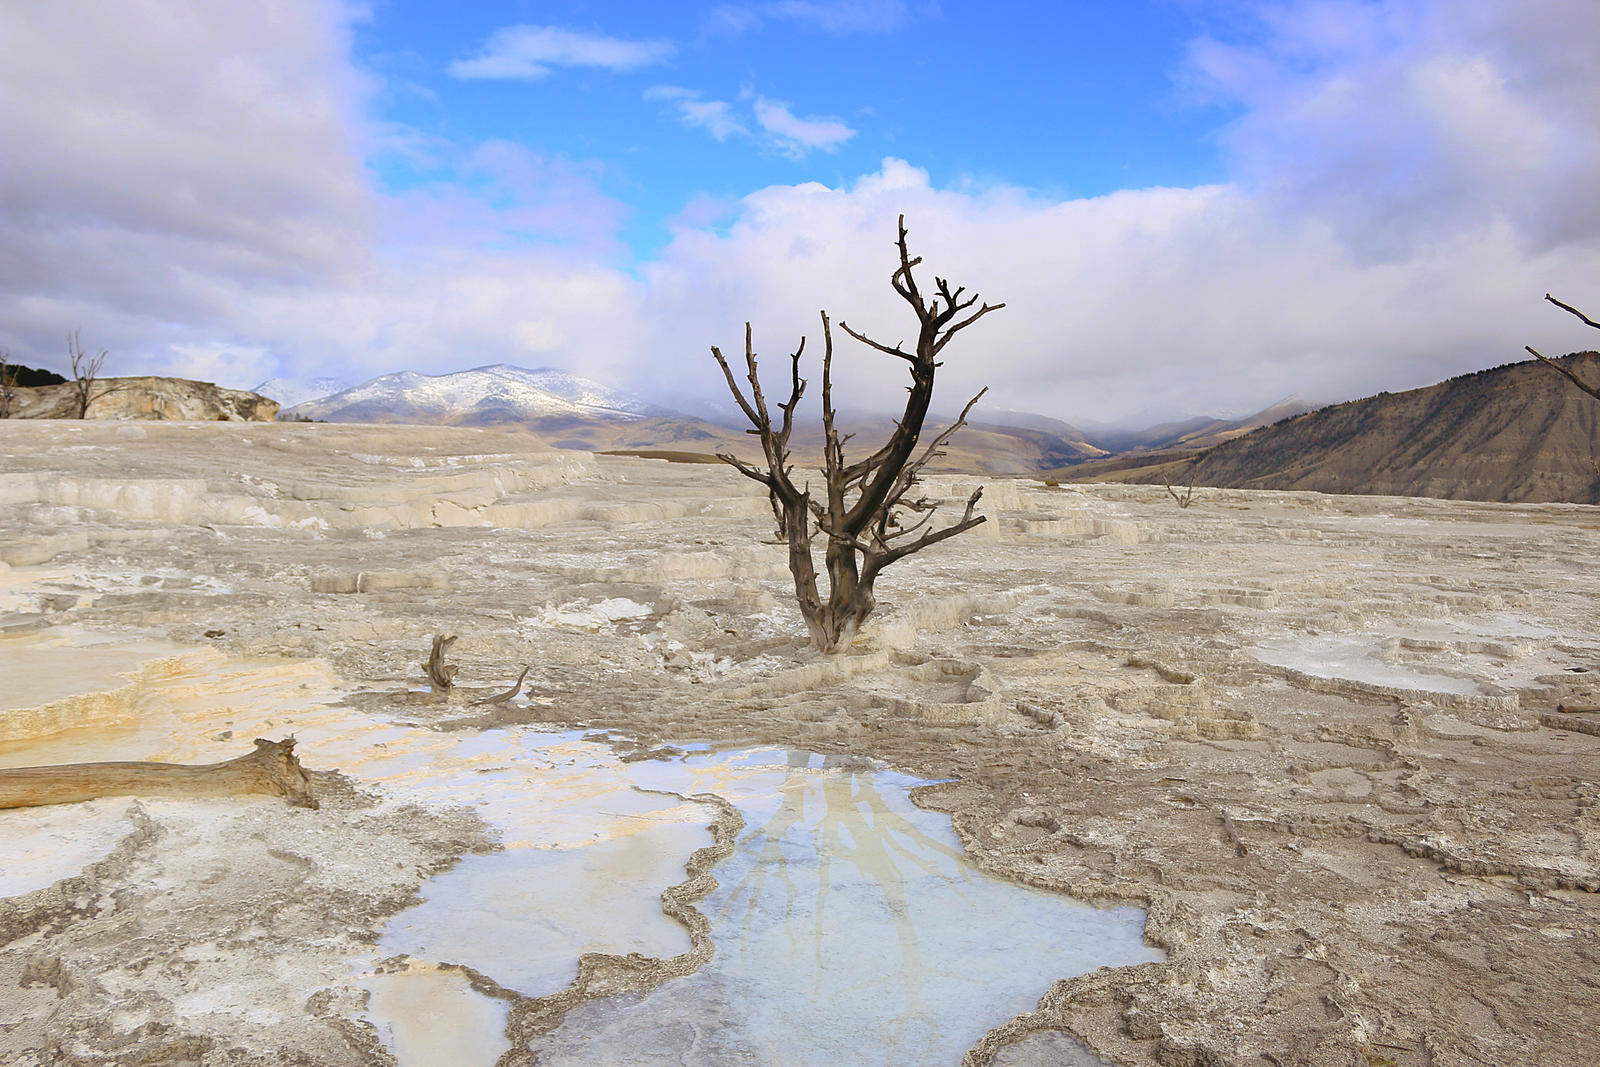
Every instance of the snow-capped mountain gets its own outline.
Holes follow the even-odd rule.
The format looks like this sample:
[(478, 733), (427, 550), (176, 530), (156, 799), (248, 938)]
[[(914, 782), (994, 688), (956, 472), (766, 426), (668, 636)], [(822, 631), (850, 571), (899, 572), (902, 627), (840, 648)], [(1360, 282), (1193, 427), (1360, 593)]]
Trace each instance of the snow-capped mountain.
[(551, 368), (531, 370), (502, 363), (443, 375), (425, 375), (407, 371), (381, 376), (354, 387), (292, 407), (293, 415), (333, 421), (407, 421), (433, 423), (502, 423), (559, 417), (628, 421), (671, 412), (584, 378)]
[(269, 379), (254, 387), (251, 391), (279, 402), (283, 409), (338, 393), (351, 388), (351, 383), (344, 379), (329, 377), (320, 377), (308, 380), (296, 380), (284, 378)]

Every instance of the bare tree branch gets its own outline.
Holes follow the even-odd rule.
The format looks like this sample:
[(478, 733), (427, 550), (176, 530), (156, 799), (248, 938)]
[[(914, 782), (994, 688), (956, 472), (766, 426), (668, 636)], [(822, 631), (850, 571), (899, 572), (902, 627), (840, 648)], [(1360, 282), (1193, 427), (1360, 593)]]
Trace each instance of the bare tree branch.
[(9, 362), (9, 351), (0, 349), (0, 419), (9, 418), (14, 401), (16, 387), (13, 375)]
[(753, 427), (747, 432), (760, 438), (767, 466), (765, 472), (726, 453), (717, 453), (718, 458), (730, 464), (746, 476), (767, 485), (778, 538), (786, 539), (789, 522), (797, 514), (804, 523), (804, 494), (795, 489), (790, 478), (792, 468), (788, 463), (788, 442), (792, 432), (794, 413), (804, 393), (807, 383), (800, 375), (800, 363), (805, 344), (804, 336), (791, 358), (791, 392), (788, 400), (778, 406), (783, 416), (780, 428), (774, 429), (760, 381), (751, 325), (747, 321), (745, 331), (745, 359), (750, 390), (749, 401), (740, 389), (729, 365), (717, 346), (712, 346), (711, 351), (738, 403)]
[(84, 353), (79, 344), (78, 331), (73, 330), (67, 338), (73, 400), (77, 418), (85, 420), (92, 402), (118, 390), (121, 386), (107, 386), (103, 384), (97, 394), (94, 387), (108, 353), (104, 348), (91, 357)]
[(296, 741), (292, 735), (278, 742), (256, 738), (254, 751), (229, 761), (199, 766), (136, 761), (87, 763), (0, 769), (0, 809), (80, 802), (100, 797), (132, 795), (206, 797), (258, 794), (284, 796), (291, 805), (317, 809), (310, 779), (293, 753)]
[[(744, 414), (751, 423), (759, 427), (761, 423), (761, 418), (746, 399), (739, 387), (728, 363), (717, 346), (713, 345), (711, 351), (714, 358), (722, 370), (729, 388)], [(747, 332), (750, 327), (747, 322)]]
[(1005, 303), (993, 305), (985, 304), (981, 306), (979, 310), (964, 320), (948, 327), (943, 338), (939, 340), (934, 349), (935, 354), (942, 350), (955, 334), (976, 322), (984, 316), (994, 311), (1004, 308)]
[(1195, 472), (1201, 457), (1195, 456), (1189, 460), (1188, 469), (1188, 478), (1182, 495), (1175, 489), (1169, 480), (1164, 483), (1168, 492), (1182, 509), (1187, 509), (1193, 501)]
[(771, 488), (772, 478), (768, 472), (752, 466), (728, 453), (719, 452), (715, 454), (717, 458), (732, 466), (742, 474)]
[(1530, 346), (1525, 346), (1525, 350), (1550, 367), (1567, 378), (1581, 390), (1600, 400), (1600, 387), (1592, 386), (1584, 381), (1572, 370), (1550, 358), (1545, 356)]
[(854, 330), (841, 320), (840, 327), (853, 338), (878, 350), (887, 354), (915, 363), (917, 358), (914, 354), (905, 352), (900, 346), (904, 342), (897, 342), (896, 346), (890, 347), (874, 340)]
[[(745, 327), (748, 398), (719, 349), (711, 349), (729, 387), (763, 445), (765, 469), (724, 454), (718, 456), (748, 477), (767, 485), (781, 536), (787, 540), (797, 599), (815, 646), (827, 652), (844, 649), (874, 608), (873, 582), (884, 566), (986, 521), (974, 513), (982, 488), (970, 496), (962, 519), (945, 529), (932, 529), (935, 506), (925, 499), (905, 501), (921, 470), (943, 451), (986, 389), (969, 401), (955, 422), (939, 433), (918, 453), (919, 438), (931, 404), (938, 354), (953, 335), (1004, 304), (989, 305), (937, 276), (933, 296), (925, 300), (914, 273), (922, 258), (910, 256), (903, 214), (896, 225), (898, 262), (889, 279), (891, 287), (912, 309), (919, 323), (915, 347), (882, 344), (840, 322), (841, 329), (858, 343), (908, 363), (911, 377), (903, 411), (887, 441), (860, 461), (846, 463), (844, 447), (851, 435), (839, 433), (833, 394), (831, 320), (822, 312), (823, 347), (822, 396), (824, 499), (794, 488), (787, 460), (794, 413), (806, 384), (799, 367), (804, 341), (791, 358), (791, 392), (780, 425), (775, 428), (761, 390), (748, 322)], [(812, 520), (825, 539), (829, 592), (826, 601), (819, 595), (811, 550)], [(897, 508), (923, 516), (910, 526), (902, 525)]]
[(967, 425), (967, 417), (972, 409), (987, 392), (987, 387), (984, 387), (966, 404), (957, 419), (934, 438), (920, 458), (908, 463), (904, 469), (897, 490), (891, 493), (890, 502), (897, 503), (902, 495), (916, 483), (918, 474), (931, 460), (945, 455), (943, 447), (957, 431)]
[(981, 495), (981, 487), (972, 494), (967, 503), (961, 520), (947, 528), (925, 534), (913, 543), (887, 549), (875, 558), (869, 559), (868, 563), (874, 574), (891, 564), (930, 545), (935, 544), (973, 528), (987, 521), (987, 516), (973, 514)]
[(1600, 329), (1600, 323), (1590, 319), (1582, 312), (1547, 293), (1544, 299), (1580, 319), (1584, 324), (1593, 328)]

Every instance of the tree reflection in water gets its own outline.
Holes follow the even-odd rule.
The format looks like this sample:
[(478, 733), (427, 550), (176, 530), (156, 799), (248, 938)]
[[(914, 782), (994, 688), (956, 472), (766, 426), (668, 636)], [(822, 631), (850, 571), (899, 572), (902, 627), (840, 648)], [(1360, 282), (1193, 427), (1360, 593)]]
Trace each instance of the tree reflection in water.
[(882, 770), (865, 759), (768, 750), (695, 754), (682, 762), (637, 769), (652, 788), (720, 794), (738, 807), (750, 827), (731, 856), (711, 871), (719, 885), (699, 906), (709, 919), (716, 953), (699, 972), (664, 984), (645, 997), (593, 1002), (574, 1009), (557, 1030), (530, 1043), (540, 1063), (687, 1064), (954, 1063), (989, 1029), (1032, 1007), (1056, 978), (1161, 957), (1142, 943), (1143, 914), (1135, 909), (1095, 909), (1069, 898), (988, 877), (964, 858), (947, 817), (918, 810), (909, 800), (915, 779)]
[[(947, 843), (930, 836), (895, 813), (874, 779), (878, 775), (871, 762), (858, 757), (826, 755), (815, 769), (811, 752), (789, 751), (779, 790), (778, 808), (765, 823), (746, 832), (738, 846), (754, 859), (737, 882), (730, 885), (713, 921), (714, 927), (742, 926), (744, 933), (735, 950), (742, 956), (762, 953), (761, 965), (773, 967), (769, 938), (756, 935), (758, 927), (781, 915), (792, 947), (790, 959), (805, 953), (814, 959), (810, 983), (812, 996), (838, 996), (846, 991), (826, 986), (839, 978), (840, 940), (851, 938), (863, 917), (859, 913), (828, 916), (828, 897), (835, 888), (858, 896), (875, 886), (878, 908), (892, 929), (900, 951), (894, 993), (912, 1015), (921, 1017), (923, 962), (916, 921), (908, 891), (908, 878), (939, 879), (964, 898), (962, 853)], [(885, 997), (879, 982), (890, 975), (862, 972), (856, 981), (873, 986), (852, 991), (858, 995)], [(844, 906), (858, 909), (865, 901), (857, 899)], [(736, 948), (726, 938), (718, 946)], [(891, 962), (878, 959), (878, 969)]]

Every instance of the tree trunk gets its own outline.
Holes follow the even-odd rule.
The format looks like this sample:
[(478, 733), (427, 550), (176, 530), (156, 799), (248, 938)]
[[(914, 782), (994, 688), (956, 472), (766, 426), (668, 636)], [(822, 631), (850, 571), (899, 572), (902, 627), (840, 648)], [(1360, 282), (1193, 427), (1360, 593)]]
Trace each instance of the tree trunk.
[(149, 762), (111, 762), (0, 769), (0, 809), (78, 802), (108, 796), (231, 796), (258, 794), (284, 796), (291, 805), (317, 808), (308, 777), (293, 753), (295, 742), (292, 737), (276, 742), (256, 738), (254, 752), (226, 762), (196, 766)]

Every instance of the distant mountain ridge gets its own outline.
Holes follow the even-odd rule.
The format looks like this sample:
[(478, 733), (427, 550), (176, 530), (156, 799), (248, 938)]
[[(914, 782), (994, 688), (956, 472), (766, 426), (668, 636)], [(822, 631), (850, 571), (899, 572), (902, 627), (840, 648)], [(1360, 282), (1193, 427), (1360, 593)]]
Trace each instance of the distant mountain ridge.
[[(742, 455), (752, 442), (742, 426), (721, 418), (713, 421), (688, 416), (569, 372), (494, 364), (436, 376), (400, 371), (286, 407), (284, 417), (339, 422), (400, 423), (476, 426), (517, 426), (563, 449), (697, 452), (733, 451)], [(945, 468), (1019, 474), (1104, 454), (1067, 423), (1031, 415), (1033, 427), (976, 422), (951, 443)], [(889, 416), (846, 412), (840, 422), (867, 439), (886, 438), (893, 428)], [(821, 455), (820, 427), (807, 422), (797, 425), (793, 443), (798, 461)], [(276, 379), (257, 388), (287, 393), (314, 388), (327, 381), (301, 385)], [(942, 423), (938, 416), (930, 416), (929, 428)]]
[(287, 415), (338, 422), (414, 422), (450, 425), (498, 425), (552, 418), (597, 418), (609, 421), (629, 421), (670, 413), (639, 398), (567, 372), (546, 368), (531, 370), (506, 364), (494, 364), (441, 375), (426, 375), (408, 371), (380, 376), (354, 387), (292, 406)]
[[(1600, 403), (1534, 360), (1458, 376), (1438, 384), (1398, 393), (1386, 393), (1293, 416), (1191, 456), (1165, 453), (1143, 466), (1112, 471), (1112, 463), (1066, 468), (1062, 477), (1090, 476), (1107, 480), (1147, 483), (1194, 481), (1196, 485), (1535, 503), (1544, 502), (1600, 503)], [(1600, 380), (1600, 353), (1582, 351), (1559, 360), (1587, 380)]]
[(322, 398), (351, 388), (351, 383), (343, 379), (330, 377), (319, 377), (305, 381), (300, 381), (282, 378), (273, 378), (258, 384), (251, 391), (274, 400), (285, 410), (302, 403)]
[[(446, 374), (392, 373), (350, 387), (331, 377), (302, 383), (277, 378), (256, 387), (264, 395), (310, 397), (284, 408), (284, 417), (322, 421), (520, 427), (560, 448), (586, 450), (741, 451), (750, 443), (741, 415), (733, 405), (702, 404), (700, 417), (683, 414), (568, 372), (547, 368), (531, 370), (507, 364), (494, 364)], [(1113, 451), (1075, 426), (1053, 417), (1009, 410), (985, 411), (975, 410), (970, 426), (950, 442), (942, 469), (1021, 474), (1103, 458)], [(1182, 447), (1196, 447), (1257, 425), (1274, 410), (1243, 420), (1197, 419), (1132, 435), (1145, 447), (1166, 445), (1180, 438)], [(891, 416), (864, 411), (840, 412), (841, 425), (865, 441), (886, 438), (893, 428)], [(792, 442), (798, 460), (821, 454), (821, 426), (801, 419)], [(931, 414), (927, 427), (946, 426), (954, 414)]]
[(1308, 401), (1296, 394), (1280, 400), (1260, 411), (1238, 418), (1228, 418), (1213, 415), (1166, 422), (1135, 430), (1108, 428), (1080, 432), (1109, 454), (1120, 454), (1138, 449), (1153, 450), (1172, 448), (1202, 448), (1212, 446), (1291, 416), (1314, 410), (1322, 405)]

